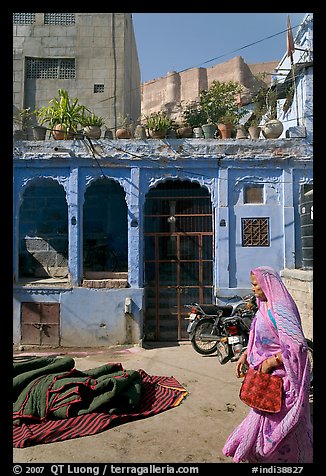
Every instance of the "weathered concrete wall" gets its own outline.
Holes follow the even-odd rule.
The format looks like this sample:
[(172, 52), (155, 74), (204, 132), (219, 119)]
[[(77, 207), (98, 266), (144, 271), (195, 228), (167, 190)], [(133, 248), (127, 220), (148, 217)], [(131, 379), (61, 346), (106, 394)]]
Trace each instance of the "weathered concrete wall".
[(304, 333), (307, 338), (313, 339), (313, 271), (293, 269), (284, 269), (281, 273), (283, 281), (297, 305), (299, 310), (302, 322)]
[[(52, 24), (44, 24), (44, 13), (35, 13), (35, 23), (27, 25), (15, 24), (13, 31), (13, 70), (14, 74), (13, 87), (13, 103), (19, 109), (23, 107), (31, 107), (31, 111), (37, 107), (48, 104), (49, 99), (58, 96), (58, 88), (66, 88), (72, 98), (77, 97), (80, 102), (105, 119), (107, 128), (115, 129), (117, 116), (129, 114), (135, 121), (140, 115), (140, 71), (132, 21), (130, 13), (75, 13), (75, 23), (62, 25)], [(75, 59), (76, 78), (58, 79), (25, 79), (26, 57), (37, 58), (64, 58)], [(94, 92), (94, 85), (103, 84), (104, 92)]]

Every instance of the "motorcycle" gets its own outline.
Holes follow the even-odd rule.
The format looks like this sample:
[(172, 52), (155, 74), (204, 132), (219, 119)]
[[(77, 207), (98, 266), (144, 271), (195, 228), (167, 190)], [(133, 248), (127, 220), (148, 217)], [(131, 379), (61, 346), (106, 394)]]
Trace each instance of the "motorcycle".
[(186, 319), (190, 321), (187, 328), (188, 335), (194, 350), (203, 355), (209, 355), (216, 352), (220, 363), (223, 364), (230, 360), (234, 361), (238, 359), (243, 348), (247, 346), (248, 339), (251, 322), (256, 312), (257, 308), (255, 297), (252, 293), (245, 296), (218, 297), (215, 304), (206, 304), (200, 305), (196, 303), (184, 306), (191, 309)]

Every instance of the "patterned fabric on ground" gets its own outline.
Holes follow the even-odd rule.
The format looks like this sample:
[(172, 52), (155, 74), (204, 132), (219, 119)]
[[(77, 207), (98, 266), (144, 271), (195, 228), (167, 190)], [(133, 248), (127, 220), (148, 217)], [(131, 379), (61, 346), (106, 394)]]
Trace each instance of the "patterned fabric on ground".
[[(75, 411), (84, 405), (80, 400), (73, 412), (74, 416), (66, 416), (67, 411), (71, 404), (70, 396), (74, 396), (73, 400), (76, 401), (76, 387), (72, 392), (64, 392), (61, 400), (59, 396), (60, 392), (56, 393), (55, 407), (60, 409), (60, 401), (67, 404), (64, 413), (59, 412), (55, 417), (53, 411), (49, 412), (45, 418), (27, 418), (16, 414), (16, 423), (13, 428), (13, 446), (19, 448), (65, 440), (95, 434), (106, 430), (110, 427), (130, 421), (151, 416), (179, 405), (188, 393), (174, 377), (156, 376), (149, 375), (140, 368), (137, 372), (140, 378), (141, 388), (140, 398), (131, 405), (127, 398), (121, 399), (115, 399), (112, 406), (108, 398), (107, 403), (102, 402), (96, 411), (85, 411), (89, 406), (89, 398), (83, 411)], [(115, 370), (119, 369), (122, 372), (127, 372), (129, 376), (132, 371), (124, 371), (121, 364), (107, 364)], [(82, 401), (84, 394), (84, 384), (79, 395)], [(131, 395), (135, 397), (134, 387)], [(29, 407), (35, 409), (35, 403)], [(42, 395), (40, 401), (45, 401)], [(65, 374), (63, 378), (69, 378)], [(103, 374), (101, 370), (98, 374)]]
[(283, 384), (283, 399), (281, 411), (274, 414), (270, 414), (252, 409), (239, 426), (229, 435), (222, 452), (227, 456), (232, 456), (235, 462), (245, 461), (252, 463), (311, 463), (313, 458), (312, 437), (312, 426), (310, 418), (309, 397), (310, 378), (309, 371), (309, 362), (306, 342), (302, 330), (300, 317), (296, 306), (294, 302), (277, 273), (269, 267), (261, 267), (252, 270), (270, 305), (273, 319), (269, 316), (266, 302), (257, 298), (258, 310), (252, 322), (249, 339), (247, 359), (250, 367), (257, 368), (267, 358), (278, 352), (282, 353), (283, 365), (274, 370), (272, 374), (282, 376)]

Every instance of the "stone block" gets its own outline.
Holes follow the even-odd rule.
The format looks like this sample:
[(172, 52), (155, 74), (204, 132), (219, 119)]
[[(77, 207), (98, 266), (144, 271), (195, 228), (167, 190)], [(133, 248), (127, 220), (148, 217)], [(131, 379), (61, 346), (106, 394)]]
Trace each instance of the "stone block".
[(286, 132), (286, 138), (305, 138), (306, 136), (306, 127), (304, 126), (292, 126), (294, 127), (290, 127)]

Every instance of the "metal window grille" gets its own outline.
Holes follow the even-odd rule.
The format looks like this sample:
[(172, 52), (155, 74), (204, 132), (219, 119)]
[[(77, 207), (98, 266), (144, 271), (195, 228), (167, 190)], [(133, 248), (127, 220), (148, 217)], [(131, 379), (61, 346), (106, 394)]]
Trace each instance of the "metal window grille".
[(104, 91), (104, 84), (94, 84), (94, 93), (103, 93)]
[(75, 13), (44, 13), (44, 24), (45, 24), (66, 25), (75, 24)]
[(26, 79), (73, 79), (76, 77), (75, 64), (75, 59), (42, 58), (26, 58)]
[(255, 246), (265, 247), (270, 245), (269, 234), (269, 218), (242, 218), (242, 246), (245, 247), (257, 247)]
[(251, 186), (246, 186), (244, 190), (244, 203), (263, 203), (263, 185), (255, 185)]
[(27, 24), (31, 24), (35, 23), (35, 13), (13, 13), (13, 24), (22, 25)]

